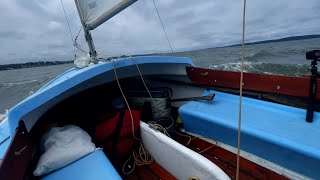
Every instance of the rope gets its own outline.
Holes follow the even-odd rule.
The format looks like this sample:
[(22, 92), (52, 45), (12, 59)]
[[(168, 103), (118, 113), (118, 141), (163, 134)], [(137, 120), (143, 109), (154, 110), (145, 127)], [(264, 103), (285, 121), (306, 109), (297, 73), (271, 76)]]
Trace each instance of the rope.
[(166, 128), (160, 125), (161, 124), (156, 124), (158, 123), (154, 121), (149, 121), (148, 124), (150, 127), (157, 131), (159, 131), (166, 135), (167, 136), (171, 138), (170, 133), (169, 135), (168, 130), (173, 124), (169, 127)]
[(77, 41), (77, 39), (83, 27), (84, 26), (81, 26), (75, 38), (75, 41)]
[(200, 154), (206, 152), (208, 150), (213, 148), (217, 146), (217, 141), (215, 141), (215, 144), (208, 147), (198, 152)]
[[(153, 162), (153, 158), (144, 147), (141, 140), (135, 136), (134, 129), (134, 121), (130, 106), (124, 94), (116, 71), (114, 59), (112, 59), (112, 63), (115, 77), (120, 91), (123, 98), (128, 108), (130, 115), (131, 119), (132, 131), (133, 138), (140, 142), (140, 146), (137, 153), (134, 149), (133, 153), (124, 164), (122, 168), (122, 172), (125, 174), (129, 174), (132, 173), (135, 168), (136, 165), (140, 166), (149, 164)], [(134, 161), (132, 167), (128, 164), (129, 162), (133, 157)], [(125, 171), (125, 167), (129, 167), (131, 170), (127, 172)]]
[(187, 137), (189, 139), (187, 143), (185, 144), (188, 145), (189, 145), (193, 139), (196, 139), (196, 137), (192, 137), (188, 135), (182, 134), (177, 131), (175, 131), (175, 133), (183, 137)]
[(60, 0), (60, 1), (64, 14), (68, 27), (70, 35), (70, 36), (72, 43), (74, 55), (74, 56), (76, 60), (76, 54), (74, 45), (73, 36), (69, 22), (67, 17), (63, 2), (61, 1), (63, 0)]
[(121, 86), (119, 80), (116, 70), (115, 65), (114, 59), (112, 59), (112, 63), (115, 77), (120, 91), (125, 102), (128, 108), (130, 114), (132, 125), (132, 131), (134, 139), (139, 140), (137, 141), (142, 141), (136, 137), (134, 131), (134, 122), (133, 117), (130, 106), (127, 100), (127, 99), (124, 94)]
[[(170, 117), (172, 121), (172, 123), (169, 127), (165, 128), (158, 124), (154, 121), (152, 121), (148, 123), (149, 125), (150, 126), (156, 130), (160, 131), (161, 132), (169, 137), (170, 137), (169, 133), (166, 131), (174, 125), (174, 120)], [(132, 59), (134, 62), (140, 75), (142, 81), (151, 99), (151, 100), (153, 104), (153, 98), (145, 82), (139, 67), (137, 63), (135, 63), (134, 59)], [(195, 137), (193, 138), (190, 136), (182, 134), (176, 131), (175, 132), (175, 133), (183, 137), (187, 137), (189, 139), (186, 145), (189, 145), (194, 138), (195, 140)], [(206, 151), (207, 150), (216, 146), (216, 144), (212, 146), (211, 146), (200, 152), (201, 153)]]
[(172, 53), (174, 53), (174, 52), (169, 39), (163, 23), (159, 12), (155, 2), (155, 0), (153, 0), (153, 3), (156, 10), (157, 14), (162, 26), (162, 28), (166, 37), (167, 41)]
[(158, 112), (160, 112), (159, 108), (155, 105), (154, 100), (151, 93), (150, 93), (149, 89), (146, 84), (143, 77), (140, 69), (138, 64), (136, 63), (134, 57), (133, 59), (131, 55), (131, 58), (136, 66), (137, 69), (141, 79), (145, 88), (146, 89), (151, 100), (152, 105), (154, 105), (151, 107), (155, 107)]
[[(149, 164), (153, 162), (153, 158), (152, 157), (144, 147), (141, 140), (135, 137), (134, 130), (133, 118), (129, 104), (124, 94), (119, 81), (114, 63), (114, 59), (112, 59), (113, 68), (117, 83), (121, 93), (129, 110), (132, 122), (132, 128), (133, 136), (136, 140), (140, 141), (140, 146), (138, 150), (138, 152), (134, 151), (132, 156), (130, 156), (124, 164), (122, 168), (122, 172), (125, 174), (129, 174), (133, 172), (135, 168), (136, 165), (140, 166)], [(150, 127), (157, 131), (159, 131), (166, 135), (166, 136), (170, 137), (170, 135), (167, 131), (174, 125), (174, 121), (170, 116), (170, 118), (172, 122), (170, 126), (168, 127), (164, 127), (154, 121), (149, 121), (148, 124)], [(135, 64), (144, 86), (146, 89), (151, 99), (151, 100), (153, 104), (153, 99), (152, 95), (149, 90), (149, 89), (146, 84), (140, 69), (137, 63), (135, 63), (134, 59), (131, 57)], [(193, 139), (197, 138), (196, 137), (192, 138), (193, 137), (186, 135), (178, 133), (180, 132), (175, 131), (175, 133), (181, 136), (186, 137), (189, 139), (186, 145), (189, 145)], [(208, 147), (198, 152), (200, 154), (205, 152), (210, 149), (215, 147), (217, 144), (217, 140), (214, 145)], [(133, 157), (134, 161), (132, 167), (128, 164)], [(131, 170), (127, 172), (125, 171), (125, 167), (129, 167)]]
[(238, 139), (237, 156), (237, 163), (236, 176), (236, 180), (239, 180), (239, 176), (240, 160), (240, 151), (241, 133), (241, 127), (242, 109), (242, 93), (243, 79), (244, 61), (244, 54), (245, 50), (244, 47), (245, 29), (245, 22), (246, 4), (246, 0), (244, 0), (243, 12), (243, 16), (242, 33), (242, 55), (241, 68), (240, 85), (240, 97), (239, 108), (238, 125)]
[(147, 91), (151, 99), (151, 100), (153, 104), (153, 98), (145, 82), (139, 67), (137, 63), (136, 64), (134, 58), (131, 57), (131, 58), (134, 62), (138, 71), (139, 74), (143, 83), (143, 84)]

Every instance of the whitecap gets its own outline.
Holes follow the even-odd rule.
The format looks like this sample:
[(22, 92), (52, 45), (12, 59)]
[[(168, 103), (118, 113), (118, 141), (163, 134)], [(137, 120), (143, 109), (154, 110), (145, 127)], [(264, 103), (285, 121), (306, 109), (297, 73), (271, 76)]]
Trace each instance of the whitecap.
[(0, 115), (0, 123), (6, 118), (8, 114), (8, 110), (5, 110), (5, 112), (1, 114)]
[(32, 83), (37, 82), (39, 82), (39, 80), (27, 80), (29, 81), (14, 82), (7, 82), (0, 84), (0, 86), (5, 87), (10, 87), (16, 85), (20, 85)]

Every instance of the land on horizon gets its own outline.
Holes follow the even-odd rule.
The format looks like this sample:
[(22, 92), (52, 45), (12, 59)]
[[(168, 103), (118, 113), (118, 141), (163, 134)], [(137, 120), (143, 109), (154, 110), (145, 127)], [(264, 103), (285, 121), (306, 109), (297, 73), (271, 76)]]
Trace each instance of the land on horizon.
[[(47, 66), (73, 63), (73, 60), (69, 60), (67, 61), (45, 61), (31, 62), (12, 64), (8, 64), (0, 65), (0, 71), (7, 70), (36, 67)], [(320, 34), (315, 34), (317, 35), (312, 35), (294, 36), (277, 39), (268, 40), (260, 41), (255, 42), (245, 43), (245, 45), (251, 45), (260, 44), (271, 43), (289, 41), (302, 40), (307, 39), (320, 38)], [(242, 44), (233, 44), (235, 45), (231, 45), (219, 47), (203, 48), (206, 49), (210, 49), (228, 47), (239, 46)], [(168, 54), (172, 54), (170, 53), (155, 53), (151, 54), (146, 54), (134, 55), (137, 56), (155, 55)], [(199, 51), (204, 49), (198, 49), (196, 50), (189, 50), (192, 51)], [(184, 51), (187, 52), (189, 51)]]

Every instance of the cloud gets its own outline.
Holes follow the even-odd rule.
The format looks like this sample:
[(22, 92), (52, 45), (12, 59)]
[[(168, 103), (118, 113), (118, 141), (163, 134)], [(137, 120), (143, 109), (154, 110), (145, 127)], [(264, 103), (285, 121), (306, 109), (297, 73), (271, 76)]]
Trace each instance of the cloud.
[(63, 28), (63, 27), (62, 23), (55, 21), (50, 21), (48, 24), (48, 29), (53, 31), (58, 30), (62, 28)]
[[(0, 64), (39, 60), (69, 60), (73, 58), (73, 50), (69, 32), (59, 0), (0, 0), (0, 16), (3, 17), (2, 24), (4, 28), (0, 28)], [(243, 1), (234, 0), (196, 0), (155, 0), (174, 51), (181, 51), (234, 44), (241, 41)], [(98, 53), (112, 55), (135, 54), (159, 52), (169, 52), (170, 50), (152, 1), (148, 0), (138, 0), (134, 4), (91, 32), (93, 37)], [(320, 34), (320, 20), (318, 12), (320, 5), (317, 0), (283, 0), (281, 1), (247, 1), (246, 30), (246, 41), (248, 42), (285, 37), (295, 35)], [(63, 0), (73, 35), (77, 34), (81, 25), (73, 0)], [(88, 49), (81, 31), (78, 42), (83, 48)]]

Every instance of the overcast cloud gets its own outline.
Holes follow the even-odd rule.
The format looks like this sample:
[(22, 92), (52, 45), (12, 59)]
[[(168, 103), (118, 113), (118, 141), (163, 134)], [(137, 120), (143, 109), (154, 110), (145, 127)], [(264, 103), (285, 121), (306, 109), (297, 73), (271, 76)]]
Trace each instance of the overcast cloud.
[[(14, 63), (30, 61), (47, 60), (73, 60), (72, 44), (61, 6), (60, 0), (1, 0), (0, 7), (1, 26), (0, 31), (0, 64)], [(234, 44), (241, 41), (243, 1), (239, 0), (156, 0), (157, 4), (174, 51), (181, 51)], [(104, 24), (92, 31), (93, 37), (98, 53), (110, 55), (124, 55), (160, 52), (168, 52), (169, 48), (153, 5), (152, 0), (138, 0), (137, 2)], [(249, 42), (297, 35), (320, 34), (320, 0), (280, 0), (276, 1), (264, 0), (247, 0), (246, 41)], [(63, 0), (74, 36), (81, 26), (73, 0)], [(84, 48), (88, 48), (81, 32), (78, 43)]]

